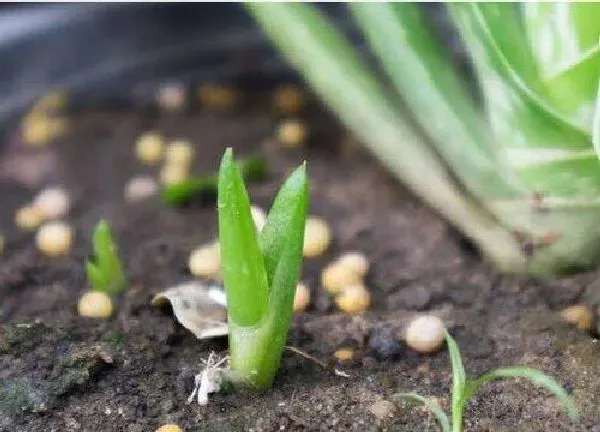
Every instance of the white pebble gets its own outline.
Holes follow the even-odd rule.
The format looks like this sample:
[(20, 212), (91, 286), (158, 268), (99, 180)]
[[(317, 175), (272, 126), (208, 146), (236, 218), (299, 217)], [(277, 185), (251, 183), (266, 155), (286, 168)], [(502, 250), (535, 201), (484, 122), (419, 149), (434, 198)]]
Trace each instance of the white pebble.
[(70, 209), (71, 201), (69, 193), (63, 187), (48, 187), (38, 193), (33, 202), (33, 206), (41, 210), (46, 219), (55, 219), (60, 218), (66, 215)]
[(370, 304), (370, 299), (371, 297), (369, 292), (363, 285), (355, 285), (344, 288), (336, 297), (335, 302), (338, 308), (342, 311), (349, 314), (358, 314), (367, 310)]
[(47, 256), (56, 256), (66, 254), (71, 248), (73, 237), (73, 230), (69, 225), (63, 222), (48, 222), (40, 227), (36, 234), (36, 243), (39, 250)]
[(318, 217), (308, 217), (306, 223), (304, 237), (303, 255), (306, 257), (314, 257), (319, 256), (325, 252), (329, 246), (331, 239), (331, 233), (328, 224), (322, 219)]
[(366, 276), (368, 272), (369, 268), (369, 261), (363, 253), (359, 252), (349, 252), (340, 256), (337, 261), (340, 265), (358, 273), (362, 277)]
[(277, 137), (282, 146), (290, 148), (295, 148), (300, 146), (304, 143), (306, 136), (306, 128), (303, 123), (299, 120), (286, 120), (279, 125), (277, 132)]
[(139, 176), (133, 178), (129, 180), (125, 187), (125, 199), (128, 201), (134, 202), (146, 199), (156, 194), (158, 187), (156, 181), (152, 177), (148, 176)]
[(185, 86), (179, 83), (167, 83), (159, 87), (156, 97), (159, 107), (167, 111), (177, 111), (182, 109), (186, 103), (187, 96)]
[(422, 315), (412, 321), (408, 326), (405, 333), (405, 337), (407, 345), (414, 350), (420, 353), (425, 354), (433, 353), (440, 349), (444, 343), (446, 330), (444, 324), (440, 318), (432, 315)]
[(348, 287), (362, 284), (363, 278), (358, 273), (347, 267), (342, 265), (338, 262), (335, 261), (328, 265), (322, 270), (321, 277), (321, 283), (327, 292), (334, 294), (338, 294), (344, 289)]
[(189, 257), (188, 266), (192, 275), (198, 278), (213, 278), (218, 279), (220, 274), (221, 266), (218, 243), (205, 245), (193, 250)]
[(113, 312), (113, 308), (112, 299), (106, 293), (102, 292), (92, 291), (84, 294), (80, 299), (78, 303), (78, 312), (80, 316), (91, 318), (107, 318), (111, 316)]
[(194, 149), (191, 143), (186, 140), (177, 140), (170, 143), (167, 147), (165, 155), (165, 160), (168, 165), (180, 165), (189, 166), (193, 160), (194, 156)]
[(135, 152), (138, 159), (142, 162), (148, 165), (155, 165), (162, 158), (163, 154), (164, 140), (160, 134), (153, 132), (149, 132), (140, 136), (137, 140), (135, 146)]
[(258, 232), (261, 232), (266, 222), (266, 215), (264, 211), (260, 207), (256, 206), (251, 206), (251, 214), (255, 225)]
[(161, 183), (165, 185), (169, 185), (178, 184), (184, 182), (188, 177), (188, 169), (186, 166), (180, 165), (166, 164), (168, 165), (163, 166), (160, 172), (160, 177)]
[(301, 313), (307, 308), (310, 303), (310, 291), (304, 283), (300, 282), (297, 285), (294, 298), (293, 307), (293, 311), (297, 313)]
[(41, 210), (36, 207), (32, 206), (26, 206), (17, 210), (15, 217), (15, 225), (19, 228), (23, 230), (31, 230), (37, 228), (44, 220), (44, 214)]

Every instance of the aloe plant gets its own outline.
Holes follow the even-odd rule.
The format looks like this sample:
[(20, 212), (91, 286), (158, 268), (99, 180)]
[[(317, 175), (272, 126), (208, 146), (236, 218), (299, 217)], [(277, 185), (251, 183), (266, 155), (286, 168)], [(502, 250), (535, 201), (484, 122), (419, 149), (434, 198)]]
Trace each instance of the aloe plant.
[(93, 233), (92, 240), (94, 255), (94, 260), (88, 259), (85, 266), (86, 276), (94, 291), (100, 291), (112, 295), (118, 294), (124, 291), (127, 287), (127, 280), (123, 271), (123, 266), (119, 257), (117, 247), (114, 241), (111, 228), (107, 221), (101, 220), (96, 226)]
[(400, 393), (393, 396), (399, 401), (405, 400), (422, 404), (428, 408), (434, 415), (442, 432), (461, 432), (463, 428), (463, 415), (469, 401), (480, 389), (483, 385), (497, 380), (509, 378), (524, 378), (541, 387), (546, 389), (559, 399), (570, 419), (575, 422), (579, 422), (579, 414), (570, 396), (555, 380), (537, 370), (525, 367), (518, 367), (502, 368), (491, 371), (475, 379), (468, 379), (462, 361), (458, 346), (450, 334), (446, 331), (446, 340), (452, 367), (453, 378), (451, 404), (451, 420), (439, 405), (432, 400), (415, 393)]
[(239, 167), (234, 161), (232, 149), (228, 149), (223, 156), (218, 177), (218, 211), (220, 252), (225, 290), (227, 295), (230, 362), (229, 380), (236, 384), (262, 390), (270, 387), (277, 371), (286, 340), (293, 313), (293, 301), (301, 266), (305, 224), (308, 201), (308, 183), (304, 164), (292, 173), (277, 194), (262, 231), (258, 234), (251, 215), (250, 202)]
[(446, 6), (473, 64), (482, 104), (471, 96), (462, 78), (430, 28), (419, 5), (408, 3), (354, 3), (347, 6), (384, 73), (383, 77), (362, 60), (346, 38), (313, 5), (285, 3), (246, 3), (247, 8), (270, 38), (341, 121), (361, 139), (366, 147), (393, 173), (427, 203), (471, 238), (484, 254), (505, 271), (553, 275), (595, 265), (600, 257), (600, 165), (596, 153), (600, 148), (600, 4), (562, 3), (454, 3)]

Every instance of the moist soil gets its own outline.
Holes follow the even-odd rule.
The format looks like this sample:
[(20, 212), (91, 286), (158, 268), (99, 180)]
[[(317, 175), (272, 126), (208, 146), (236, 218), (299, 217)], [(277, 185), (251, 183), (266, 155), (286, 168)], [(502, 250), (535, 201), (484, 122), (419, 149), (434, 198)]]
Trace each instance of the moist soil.
[[(423, 408), (386, 404), (396, 392), (415, 392), (436, 398), (447, 410), (451, 383), (449, 357), (445, 350), (431, 356), (418, 355), (396, 338), (413, 315), (428, 311), (442, 316), (462, 350), (467, 373), (472, 376), (500, 366), (525, 365), (537, 368), (556, 378), (573, 396), (584, 420), (577, 427), (566, 418), (558, 401), (547, 392), (521, 380), (513, 379), (486, 385), (471, 402), (465, 415), (465, 431), (600, 431), (600, 348), (595, 338), (560, 321), (557, 311), (571, 304), (584, 303), (595, 309), (600, 293), (597, 271), (566, 279), (547, 281), (498, 274), (492, 266), (482, 261), (459, 235), (388, 175), (365, 151), (316, 106), (305, 117), (311, 131), (309, 143), (299, 149), (284, 149), (271, 138), (279, 119), (265, 107), (222, 113), (198, 110), (175, 114), (142, 109), (91, 109), (70, 113), (68, 132), (45, 148), (28, 149), (15, 132), (1, 146), (0, 219), (7, 242), (0, 263), (1, 332), (0, 337), (0, 431), (152, 431), (164, 423), (176, 423), (186, 431), (435, 431), (435, 420)], [(157, 174), (158, 168), (143, 168), (132, 153), (135, 138), (149, 129), (159, 130), (169, 138), (188, 138), (196, 145), (195, 174), (214, 173), (226, 145), (234, 148), (237, 156), (261, 153), (270, 165), (268, 179), (249, 185), (252, 200), (267, 209), (284, 176), (305, 159), (308, 163), (311, 183), (311, 213), (326, 218), (334, 233), (331, 249), (321, 258), (305, 260), (302, 278), (312, 289), (311, 307), (295, 320), (287, 343), (327, 363), (327, 368), (291, 352), (285, 354), (273, 388), (262, 394), (237, 393), (212, 395), (208, 407), (185, 403), (193, 388), (194, 377), (210, 352), (226, 353), (226, 339), (200, 341), (176, 322), (171, 312), (151, 306), (152, 295), (168, 287), (191, 279), (186, 261), (191, 249), (216, 238), (216, 205), (204, 199), (180, 208), (167, 207), (156, 197), (137, 203), (125, 203), (123, 185), (135, 174)], [(131, 285), (119, 301), (118, 313), (107, 321), (82, 318), (76, 312), (77, 299), (88, 289), (82, 265), (91, 252), (90, 237), (93, 226), (102, 217), (111, 221)], [(68, 219), (77, 232), (73, 249), (65, 257), (46, 258), (35, 249), (34, 233), (24, 233), (14, 228), (14, 212), (46, 184), (63, 184), (76, 201)], [(366, 282), (373, 296), (369, 311), (359, 316), (341, 315), (319, 285), (320, 269), (337, 254), (351, 250), (362, 250), (373, 263)], [(336, 364), (332, 355), (338, 347), (351, 347), (357, 351), (354, 360)], [(346, 377), (334, 374), (335, 367), (350, 375)]]

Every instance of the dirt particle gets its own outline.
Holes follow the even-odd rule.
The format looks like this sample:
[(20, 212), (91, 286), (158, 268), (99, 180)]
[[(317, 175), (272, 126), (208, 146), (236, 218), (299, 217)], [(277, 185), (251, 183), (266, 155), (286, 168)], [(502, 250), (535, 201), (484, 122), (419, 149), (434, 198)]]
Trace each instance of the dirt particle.
[(402, 353), (402, 347), (400, 343), (396, 338), (393, 329), (390, 327), (386, 326), (375, 328), (371, 333), (369, 339), (369, 347), (374, 353), (378, 360), (383, 361), (394, 360), (400, 357)]
[(417, 285), (404, 288), (398, 293), (391, 295), (387, 301), (388, 309), (393, 310), (399, 309), (418, 310), (416, 311), (424, 310), (430, 304), (432, 297), (430, 290), (426, 287), (422, 285)]
[(369, 412), (373, 414), (377, 419), (382, 420), (393, 418), (397, 411), (397, 406), (392, 402), (383, 399), (377, 401), (368, 408)]

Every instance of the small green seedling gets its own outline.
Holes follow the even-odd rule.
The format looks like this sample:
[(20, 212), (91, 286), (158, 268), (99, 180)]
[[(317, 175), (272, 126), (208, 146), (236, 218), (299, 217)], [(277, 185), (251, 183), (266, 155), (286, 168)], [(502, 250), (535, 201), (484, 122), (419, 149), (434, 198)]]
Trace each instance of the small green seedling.
[(278, 192), (261, 233), (257, 232), (251, 214), (249, 197), (238, 165), (234, 161), (232, 150), (227, 148), (221, 163), (218, 181), (218, 212), (220, 252), (225, 290), (227, 295), (230, 362), (231, 369), (229, 378), (233, 383), (261, 390), (269, 388), (278, 369), (292, 317), (293, 300), (301, 266), (304, 232), (308, 202), (308, 187), (305, 163), (292, 173)]
[(111, 295), (119, 294), (124, 291), (127, 286), (127, 281), (123, 271), (121, 262), (118, 255), (117, 248), (114, 242), (110, 226), (107, 221), (101, 220), (95, 227), (92, 240), (94, 255), (94, 262), (89, 259), (86, 263), (86, 272), (87, 278), (94, 291), (101, 291)]
[[(166, 204), (173, 206), (178, 206), (183, 205), (195, 198), (214, 200), (217, 193), (218, 179), (218, 174), (212, 174), (204, 177), (194, 177), (183, 182), (165, 186), (161, 193), (161, 197)], [(247, 181), (257, 181), (262, 180), (266, 176), (267, 170), (266, 164), (263, 158), (258, 156), (251, 156), (241, 160), (237, 164), (242, 174), (242, 177)]]
[(433, 401), (415, 393), (404, 393), (393, 395), (398, 400), (407, 400), (425, 405), (435, 416), (443, 432), (461, 432), (463, 425), (463, 416), (467, 403), (484, 384), (499, 379), (517, 377), (525, 378), (536, 384), (545, 388), (555, 395), (563, 404), (566, 412), (573, 421), (577, 422), (579, 418), (578, 412), (572, 400), (565, 390), (554, 380), (546, 375), (534, 369), (522, 367), (500, 368), (487, 373), (474, 380), (467, 379), (464, 367), (461, 358), (459, 349), (454, 339), (446, 331), (446, 339), (452, 366), (453, 379), (451, 412), (452, 416), (452, 423), (440, 406)]

